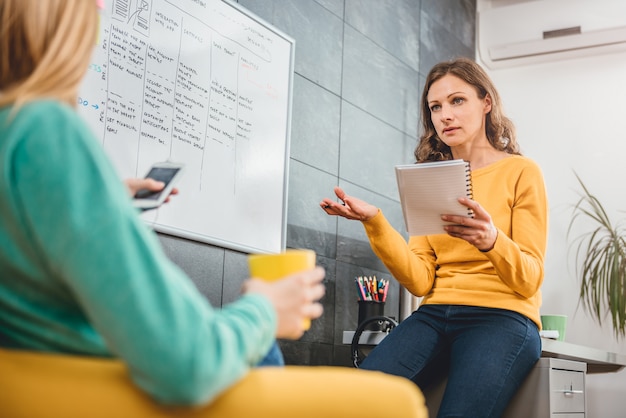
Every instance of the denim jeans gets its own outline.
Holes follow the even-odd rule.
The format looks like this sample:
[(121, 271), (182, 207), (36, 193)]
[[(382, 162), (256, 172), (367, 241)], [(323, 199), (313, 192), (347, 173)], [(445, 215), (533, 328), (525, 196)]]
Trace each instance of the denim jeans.
[(284, 366), (285, 364), (283, 355), (277, 342), (275, 341), (269, 351), (265, 356), (255, 367), (272, 366)]
[(403, 321), (371, 351), (361, 364), (360, 368), (380, 371), (408, 378), (422, 388), (440, 381), (447, 375), (448, 380), (437, 417), (464, 417), (469, 418), (500, 417), (517, 390), (540, 356), (541, 344), (537, 326), (533, 321), (516, 312), (500, 309), (453, 305), (424, 305)]

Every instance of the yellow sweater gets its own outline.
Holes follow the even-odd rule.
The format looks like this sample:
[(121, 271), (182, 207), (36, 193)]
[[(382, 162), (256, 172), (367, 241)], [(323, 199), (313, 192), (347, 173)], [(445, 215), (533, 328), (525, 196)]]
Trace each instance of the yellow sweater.
[(547, 242), (548, 214), (547, 198), (542, 172), (536, 163), (522, 156), (511, 156), (486, 167), (472, 171), (473, 197), (490, 215), (499, 233), (493, 249), (488, 252), (482, 252), (465, 241), (445, 234), (409, 237), (408, 247), (404, 238), (388, 222), (382, 213), (363, 223), (373, 250), (397, 280), (415, 296), (424, 296), (422, 304), (453, 304), (507, 309), (521, 313), (532, 320), (541, 328), (539, 309), (541, 304), (541, 287), (544, 276), (544, 261)]

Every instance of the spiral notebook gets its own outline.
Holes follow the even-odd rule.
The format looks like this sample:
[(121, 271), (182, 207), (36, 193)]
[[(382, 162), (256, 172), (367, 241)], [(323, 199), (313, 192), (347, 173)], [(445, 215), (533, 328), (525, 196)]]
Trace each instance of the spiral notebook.
[(474, 217), (472, 211), (458, 202), (459, 197), (467, 197), (472, 198), (472, 189), (470, 167), (469, 162), (459, 159), (452, 160), (395, 166), (396, 175), (403, 214), (407, 230), (410, 236), (440, 234), (445, 233), (444, 225), (450, 224), (441, 220), (441, 215), (446, 214), (460, 215), (468, 217)]

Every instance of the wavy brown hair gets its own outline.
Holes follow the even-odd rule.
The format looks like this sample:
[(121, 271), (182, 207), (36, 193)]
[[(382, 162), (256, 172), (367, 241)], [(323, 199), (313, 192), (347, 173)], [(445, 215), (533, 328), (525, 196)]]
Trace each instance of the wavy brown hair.
[(455, 76), (474, 87), (479, 98), (484, 99), (488, 94), (491, 99), (491, 110), (486, 116), (486, 135), (491, 145), (496, 149), (512, 154), (520, 154), (519, 148), (516, 138), (515, 128), (511, 120), (504, 115), (500, 97), (492, 81), (482, 68), (475, 62), (467, 58), (459, 58), (454, 60), (439, 63), (432, 68), (427, 77), (421, 99), (421, 112), (422, 134), (414, 153), (417, 162), (448, 160), (453, 158), (450, 147), (440, 140), (431, 119), (431, 113), (427, 97), (432, 84), (448, 74)]
[(88, 66), (92, 51), (95, 45), (98, 25), (98, 14), (95, 0), (0, 0), (0, 106), (13, 105), (16, 109), (27, 102), (40, 98), (48, 98), (60, 100), (74, 106), (77, 100), (78, 89)]

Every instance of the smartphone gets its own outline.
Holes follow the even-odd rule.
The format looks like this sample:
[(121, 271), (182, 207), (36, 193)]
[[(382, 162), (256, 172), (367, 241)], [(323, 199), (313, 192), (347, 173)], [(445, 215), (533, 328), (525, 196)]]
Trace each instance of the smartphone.
[(138, 190), (133, 198), (133, 205), (144, 210), (158, 208), (171, 193), (171, 191), (182, 174), (184, 169), (184, 165), (180, 163), (168, 162), (161, 162), (153, 165), (148, 172), (145, 177), (164, 182), (166, 186), (161, 190), (156, 192), (145, 189)]

